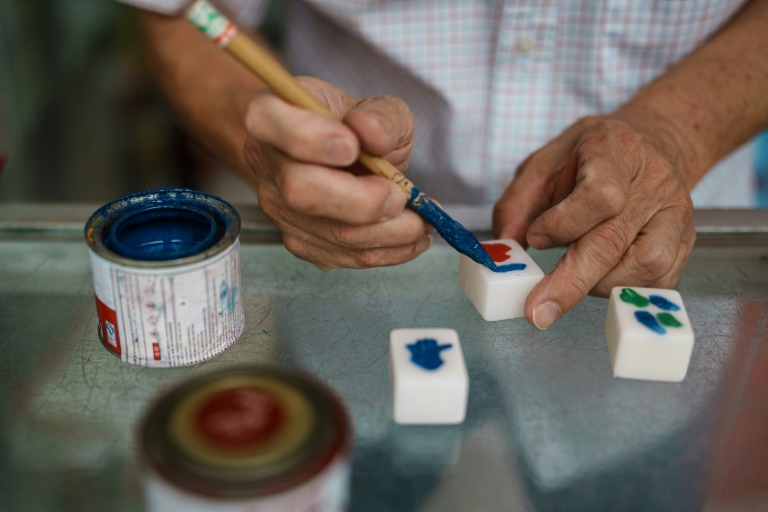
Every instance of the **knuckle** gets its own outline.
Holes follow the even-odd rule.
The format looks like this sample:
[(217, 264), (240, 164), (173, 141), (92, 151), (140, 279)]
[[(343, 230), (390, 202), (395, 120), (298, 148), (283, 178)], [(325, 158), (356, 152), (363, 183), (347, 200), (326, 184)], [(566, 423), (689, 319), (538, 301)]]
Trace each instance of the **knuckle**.
[(287, 172), (282, 174), (280, 181), (280, 195), (285, 205), (294, 210), (311, 214), (316, 211), (318, 207), (318, 203), (314, 198), (307, 186), (306, 181), (300, 178), (297, 173)]
[(670, 272), (674, 265), (676, 260), (676, 254), (669, 248), (656, 245), (642, 250), (630, 250), (629, 255), (633, 260), (633, 266), (636, 270), (638, 278), (646, 282), (651, 282), (662, 278)]
[(601, 180), (599, 183), (593, 182), (590, 187), (589, 194), (594, 208), (599, 211), (612, 216), (618, 215), (622, 211), (626, 204), (627, 196), (625, 189), (615, 180)]
[(359, 246), (361, 242), (359, 229), (352, 225), (341, 223), (335, 223), (331, 229), (332, 237), (337, 244), (346, 247), (351, 247), (353, 248)]
[(250, 102), (247, 108), (245, 118), (245, 127), (248, 132), (253, 135), (258, 135), (261, 131), (263, 124), (263, 120), (265, 116), (264, 111), (264, 95), (260, 94)]
[(358, 251), (357, 251), (353, 257), (353, 261), (356, 268), (372, 268), (377, 266), (381, 266), (381, 260), (380, 251), (373, 249), (363, 249)]

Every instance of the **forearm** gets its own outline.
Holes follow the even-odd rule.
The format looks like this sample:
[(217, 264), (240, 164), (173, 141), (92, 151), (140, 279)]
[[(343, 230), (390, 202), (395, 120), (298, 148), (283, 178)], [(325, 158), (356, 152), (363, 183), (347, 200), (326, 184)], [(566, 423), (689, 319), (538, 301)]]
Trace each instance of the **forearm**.
[(230, 56), (213, 44), (193, 26), (182, 18), (168, 17), (143, 11), (140, 16), (147, 43), (147, 50), (153, 72), (159, 85), (185, 125), (202, 144), (253, 183), (254, 176), (244, 158), (243, 149), (246, 136), (244, 118), (249, 103), (265, 86)]
[(700, 47), (640, 92), (617, 111), (618, 116), (660, 135), (661, 144), (670, 147), (690, 190), (716, 162), (768, 125), (768, 0), (754, 0), (738, 13), (731, 22)]

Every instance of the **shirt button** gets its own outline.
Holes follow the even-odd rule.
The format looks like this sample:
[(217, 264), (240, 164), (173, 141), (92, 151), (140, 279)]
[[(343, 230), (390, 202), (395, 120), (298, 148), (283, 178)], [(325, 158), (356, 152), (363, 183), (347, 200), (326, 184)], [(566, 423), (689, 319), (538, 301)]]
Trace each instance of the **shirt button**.
[(525, 54), (531, 53), (535, 48), (535, 43), (532, 39), (526, 38), (520, 38), (515, 45), (515, 49), (518, 53)]

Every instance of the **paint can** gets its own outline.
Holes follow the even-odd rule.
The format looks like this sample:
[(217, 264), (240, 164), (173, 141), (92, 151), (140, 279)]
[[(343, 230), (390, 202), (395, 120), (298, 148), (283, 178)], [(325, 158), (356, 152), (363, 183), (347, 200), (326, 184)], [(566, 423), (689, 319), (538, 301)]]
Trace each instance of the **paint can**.
[(84, 228), (89, 251), (98, 317), (99, 338), (107, 349), (127, 363), (152, 367), (172, 367), (193, 364), (217, 355), (237, 340), (245, 326), (240, 280), (239, 241), (240, 219), (236, 210), (222, 199), (205, 193), (186, 189), (165, 189), (132, 194), (106, 204), (93, 213)]
[(328, 387), (310, 375), (278, 367), (251, 365), (232, 367), (192, 378), (161, 397), (150, 409), (140, 429), (141, 463), (146, 510), (150, 512), (339, 512), (345, 510), (348, 501), (352, 431), (349, 418), (341, 401)]

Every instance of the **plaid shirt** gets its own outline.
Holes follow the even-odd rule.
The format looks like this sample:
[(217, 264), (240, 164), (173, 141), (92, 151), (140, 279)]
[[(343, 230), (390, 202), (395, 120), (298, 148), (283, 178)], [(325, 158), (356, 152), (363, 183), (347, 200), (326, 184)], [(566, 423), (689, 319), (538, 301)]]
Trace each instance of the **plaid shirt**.
[[(443, 203), (491, 203), (501, 194), (520, 162), (581, 116), (609, 112), (704, 41), (739, 9), (744, 0), (515, 0), (413, 0), (405, 1), (363, 0), (294, 0), (286, 12), (286, 61), (295, 74), (311, 75), (336, 84), (358, 98), (387, 94), (404, 99), (415, 119), (415, 146), (408, 174), (415, 184)], [(747, 147), (722, 163), (693, 191), (696, 205), (745, 206), (751, 204), (751, 150)], [(243, 27), (254, 28), (260, 22), (266, 2), (258, 0), (212, 0)], [(135, 5), (168, 12), (178, 8), (180, 0), (125, 0)]]

